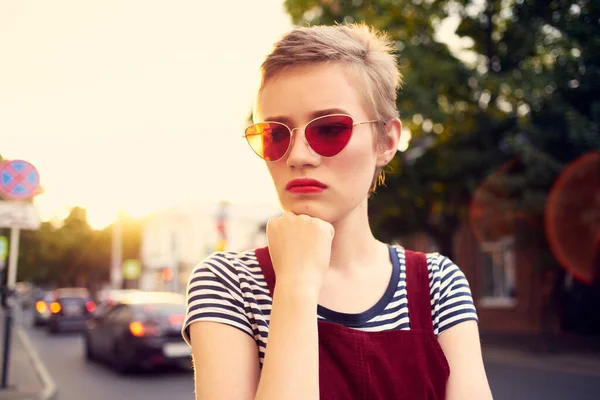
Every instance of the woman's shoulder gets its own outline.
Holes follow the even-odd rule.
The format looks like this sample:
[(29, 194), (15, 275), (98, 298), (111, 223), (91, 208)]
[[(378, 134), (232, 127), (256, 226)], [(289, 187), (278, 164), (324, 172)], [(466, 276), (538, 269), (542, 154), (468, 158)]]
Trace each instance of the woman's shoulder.
[(237, 252), (232, 251), (216, 252), (211, 254), (195, 266), (188, 279), (188, 293), (192, 294), (197, 293), (207, 288), (220, 291), (226, 291), (231, 294), (240, 301), (247, 300), (257, 292), (269, 294), (266, 282), (260, 266), (256, 258), (255, 249), (251, 249)]
[(197, 264), (189, 278), (187, 289), (187, 307), (186, 320), (182, 332), (185, 340), (190, 344), (189, 327), (192, 323), (199, 321), (209, 321), (227, 324), (239, 329), (252, 337), (255, 333), (252, 325), (249, 320), (253, 307), (257, 308), (256, 294), (263, 292), (268, 293), (261, 281), (262, 274), (253, 249), (239, 252), (214, 252)]
[[(448, 257), (438, 252), (427, 252), (423, 253), (419, 252), (425, 256), (427, 261), (427, 266), (429, 274), (430, 280), (434, 280), (441, 279), (460, 271), (460, 268)], [(411, 250), (409, 250), (400, 245), (393, 245), (392, 247), (398, 254), (402, 265), (404, 266), (406, 262), (406, 252)]]
[(254, 275), (260, 272), (260, 267), (257, 260), (255, 252), (256, 249), (249, 249), (241, 251), (225, 251), (213, 252), (196, 265), (192, 274), (195, 274), (204, 271), (209, 271), (213, 273), (232, 275)]
[(449, 257), (438, 252), (426, 253), (428, 268), (431, 274), (439, 279), (444, 280), (458, 273), (462, 275), (462, 272), (458, 265), (455, 264)]
[[(438, 252), (425, 253), (427, 261), (433, 322), (434, 326), (434, 333), (438, 335), (455, 325), (465, 321), (472, 320), (478, 321), (477, 313), (474, 304), (468, 281), (465, 275), (459, 267), (448, 257)], [(401, 259), (404, 264), (405, 249), (401, 248), (397, 250)]]

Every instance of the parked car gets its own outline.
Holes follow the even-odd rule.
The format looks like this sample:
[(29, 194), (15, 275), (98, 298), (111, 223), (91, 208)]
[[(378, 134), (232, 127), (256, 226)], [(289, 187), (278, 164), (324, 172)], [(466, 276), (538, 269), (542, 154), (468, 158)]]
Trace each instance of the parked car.
[(86, 322), (94, 312), (96, 308), (96, 304), (92, 299), (89, 292), (86, 288), (60, 288), (51, 292), (48, 305), (49, 313), (46, 324), (49, 333), (53, 334), (63, 331), (82, 331), (85, 327)]
[(96, 297), (96, 304), (97, 306), (93, 316), (98, 316), (105, 313), (119, 302), (119, 300), (130, 294), (135, 293), (141, 291), (137, 289), (103, 289), (97, 293)]
[(138, 367), (149, 369), (164, 365), (189, 365), (191, 358), (191, 350), (180, 335), (185, 315), (185, 297), (180, 294), (165, 292), (147, 292), (139, 291), (122, 296), (106, 313), (93, 316), (87, 323), (84, 335), (84, 345), (85, 355), (88, 360), (100, 360), (107, 361), (119, 372), (123, 373)]
[(46, 325), (51, 313), (49, 307), (54, 298), (52, 292), (38, 292), (34, 298), (35, 302), (33, 313), (33, 324), (37, 327)]

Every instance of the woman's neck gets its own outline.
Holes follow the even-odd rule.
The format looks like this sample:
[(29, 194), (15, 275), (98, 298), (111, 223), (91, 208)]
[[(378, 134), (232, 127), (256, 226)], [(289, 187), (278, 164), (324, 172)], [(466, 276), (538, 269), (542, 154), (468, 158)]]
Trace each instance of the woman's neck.
[[(368, 215), (367, 198), (365, 201), (343, 218), (333, 223), (335, 230), (335, 234), (332, 245), (330, 268), (345, 270), (352, 270), (356, 268), (371, 265), (376, 265), (382, 254), (382, 248), (386, 247), (374, 237), (369, 224)], [(386, 257), (387, 248), (383, 253)]]

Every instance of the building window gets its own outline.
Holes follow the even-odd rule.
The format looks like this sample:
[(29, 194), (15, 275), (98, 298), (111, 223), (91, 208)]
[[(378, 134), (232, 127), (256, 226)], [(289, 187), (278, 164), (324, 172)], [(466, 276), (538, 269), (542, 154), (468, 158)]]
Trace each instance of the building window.
[(516, 266), (514, 244), (515, 242), (514, 237), (510, 236), (497, 241), (483, 243), (481, 246), (481, 256), (482, 260), (481, 264), (483, 279), (483, 295), (480, 301), (481, 305), (487, 307), (512, 307), (516, 305), (516, 290), (515, 272)]

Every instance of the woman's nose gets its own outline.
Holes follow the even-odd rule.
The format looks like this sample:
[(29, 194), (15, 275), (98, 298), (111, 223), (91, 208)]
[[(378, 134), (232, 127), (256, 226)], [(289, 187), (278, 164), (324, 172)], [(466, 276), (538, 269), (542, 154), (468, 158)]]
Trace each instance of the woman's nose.
[(298, 168), (308, 166), (317, 166), (320, 161), (320, 156), (313, 151), (306, 139), (303, 128), (296, 128), (292, 130), (290, 147), (286, 163), (291, 168)]

